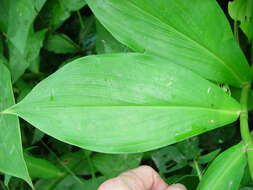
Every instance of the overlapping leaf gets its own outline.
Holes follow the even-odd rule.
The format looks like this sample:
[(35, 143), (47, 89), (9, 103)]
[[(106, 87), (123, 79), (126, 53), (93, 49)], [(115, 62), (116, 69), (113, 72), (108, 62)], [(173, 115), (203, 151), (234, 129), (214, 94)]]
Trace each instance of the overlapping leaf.
[(224, 152), (219, 155), (213, 162), (205, 173), (197, 189), (198, 190), (209, 190), (210, 188), (213, 190), (218, 190), (222, 189), (231, 190), (238, 190), (242, 178), (244, 174), (245, 168), (247, 163), (246, 154), (243, 144), (239, 144), (230, 148)]
[(103, 26), (99, 21), (96, 21), (96, 49), (97, 53), (101, 54), (106, 53), (112, 53), (127, 52), (131, 51), (129, 48), (122, 44), (113, 37)]
[(149, 56), (137, 54), (116, 54), (114, 55), (91, 56), (79, 59), (67, 65), (43, 81), (33, 89), (31, 93), (19, 103), (6, 111), (8, 113), (17, 114), (44, 132), (62, 141), (88, 149), (104, 152), (139, 152), (153, 149), (170, 144), (232, 122), (236, 120), (240, 111), (240, 105), (220, 88), (200, 77), (192, 72), (165, 60)]
[(121, 154), (117, 155), (107, 154), (97, 154), (92, 158), (92, 162), (97, 169), (105, 176), (109, 178), (115, 177), (123, 172), (138, 167), (140, 163), (142, 158), (142, 154), (140, 153), (138, 154)]
[(198, 73), (204, 77), (211, 80), (229, 84), (240, 87), (244, 83), (250, 81), (250, 74), (249, 67), (245, 58), (235, 41), (228, 22), (222, 11), (214, 0), (195, 0), (191, 1), (179, 0), (160, 0), (155, 2), (152, 0), (129, 0), (125, 1), (111, 0), (102, 1), (100, 0), (87, 0), (88, 4), (101, 23), (121, 42), (138, 52), (149, 53), (167, 58), (175, 63), (182, 65)]
[(63, 34), (53, 34), (51, 35), (50, 35), (45, 46), (45, 48), (49, 51), (53, 51), (51, 52), (62, 54), (69, 53), (73, 53), (77, 51), (78, 49), (78, 47), (67, 35)]
[(72, 0), (71, 2), (68, 0), (49, 0), (51, 1), (47, 1), (44, 8), (42, 9), (42, 13), (41, 13), (45, 23), (49, 25), (54, 29), (56, 29), (60, 27), (63, 23), (63, 22), (69, 18), (72, 12), (77, 11), (87, 4), (85, 0)]
[(45, 29), (34, 33), (33, 27), (33, 23), (36, 17), (40, 10), (43, 6), (46, 0), (39, 0), (33, 1), (21, 0), (17, 1), (13, 0), (2, 0), (0, 9), (1, 13), (0, 18), (0, 30), (5, 33), (5, 35), (8, 41), (9, 57), (9, 63), (13, 81), (15, 82), (24, 72), (30, 65), (34, 63), (34, 59), (38, 59), (39, 54), (42, 43), (44, 39)]
[(234, 0), (233, 2), (229, 2), (228, 7), (228, 11), (231, 17), (232, 18), (236, 21), (235, 22), (239, 21), (239, 24), (243, 32), (245, 33), (249, 40), (252, 40), (253, 36), (253, 17), (252, 19), (253, 11), (253, 2), (250, 0)]
[(24, 153), (24, 157), (27, 164), (27, 166), (29, 173), (32, 178), (40, 178), (45, 179), (61, 177), (62, 175), (61, 171), (54, 165), (50, 162), (44, 159), (38, 158), (35, 157), (27, 153)]
[(0, 74), (1, 72), (0, 78), (0, 125), (1, 129), (0, 136), (0, 157), (1, 155), (0, 164), (0, 171), (6, 174), (24, 179), (32, 186), (32, 183), (28, 173), (26, 165), (23, 156), (20, 131), (19, 126), (19, 122), (17, 116), (11, 115), (2, 114), (1, 111), (13, 105), (14, 103), (14, 99), (12, 90), (11, 79), (10, 74), (7, 68), (0, 62)]

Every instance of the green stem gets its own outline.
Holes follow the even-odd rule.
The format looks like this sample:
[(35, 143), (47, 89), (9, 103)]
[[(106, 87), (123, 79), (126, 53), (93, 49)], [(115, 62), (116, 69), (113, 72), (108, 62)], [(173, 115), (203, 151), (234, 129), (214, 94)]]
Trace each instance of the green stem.
[(8, 190), (2, 181), (0, 181), (0, 187), (4, 190)]
[(82, 15), (81, 17), (80, 11), (77, 11), (77, 13), (79, 21), (81, 28), (82, 29), (86, 28), (85, 27), (84, 23), (83, 22)]
[(234, 21), (234, 36), (237, 42), (239, 43), (239, 38), (238, 27), (238, 23), (235, 19)]
[(198, 177), (201, 182), (202, 178), (202, 173), (196, 160), (194, 158), (193, 162), (195, 170), (196, 169)]
[(71, 175), (77, 182), (82, 184), (83, 182), (71, 171), (74, 169), (80, 164), (81, 160), (71, 168), (70, 168), (63, 163), (58, 157), (51, 149), (52, 148), (49, 148), (45, 142), (41, 140), (42, 145), (52, 154), (50, 155), (53, 155), (59, 163), (65, 170), (65, 171), (61, 177), (57, 178), (57, 179), (52, 181), (47, 187), (47, 190), (54, 190), (57, 185), (64, 179), (69, 175)]
[(247, 152), (248, 159), (248, 163), (252, 179), (253, 181), (253, 142), (251, 137), (250, 134), (248, 122), (248, 107), (247, 109), (248, 100), (250, 89), (250, 84), (245, 84), (242, 89), (241, 97), (240, 101), (241, 105), (240, 122), (240, 129), (242, 138)]

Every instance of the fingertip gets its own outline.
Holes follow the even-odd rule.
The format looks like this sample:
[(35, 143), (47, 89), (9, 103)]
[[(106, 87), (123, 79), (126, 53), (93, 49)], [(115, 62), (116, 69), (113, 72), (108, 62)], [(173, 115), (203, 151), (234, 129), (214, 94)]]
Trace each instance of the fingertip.
[(115, 188), (115, 180), (113, 179), (109, 179), (111, 180), (108, 180), (103, 183), (99, 186), (98, 190), (114, 190)]
[(166, 190), (187, 190), (185, 186), (181, 184), (172, 184), (174, 185), (170, 185)]

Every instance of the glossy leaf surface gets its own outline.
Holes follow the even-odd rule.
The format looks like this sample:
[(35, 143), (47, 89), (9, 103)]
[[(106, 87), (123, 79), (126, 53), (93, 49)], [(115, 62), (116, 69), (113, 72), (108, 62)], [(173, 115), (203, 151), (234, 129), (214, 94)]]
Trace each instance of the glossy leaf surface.
[(125, 1), (111, 0), (102, 1), (100, 0), (87, 0), (88, 4), (101, 23), (113, 34), (115, 38), (135, 51), (160, 56), (165, 58), (190, 69), (204, 77), (211, 80), (229, 84), (240, 87), (244, 83), (250, 81), (250, 72), (249, 67), (245, 58), (234, 39), (228, 22), (222, 11), (214, 0), (196, 0), (192, 1), (178, 0), (157, 0), (154, 4), (154, 0), (129, 0)]
[(205, 173), (197, 189), (198, 190), (210, 190), (210, 186), (212, 190), (219, 190), (223, 189), (230, 190), (238, 190), (241, 180), (244, 174), (246, 164), (247, 164), (246, 154), (244, 149), (243, 144), (239, 144), (230, 148), (224, 152), (219, 155), (211, 164)]
[(25, 161), (23, 157), (22, 147), (21, 142), (21, 138), (19, 126), (19, 122), (17, 116), (11, 115), (1, 114), (1, 111), (13, 105), (14, 103), (14, 98), (12, 90), (11, 79), (10, 74), (8, 70), (4, 65), (0, 63), (0, 120), (0, 125), (1, 129), (0, 136), (0, 146), (1, 144), (0, 153), (1, 158), (0, 161), (0, 171), (6, 174), (24, 179), (32, 186), (32, 183), (28, 173)]
[(240, 111), (240, 106), (234, 99), (230, 97), (220, 88), (190, 71), (162, 59), (149, 56), (130, 53), (132, 54), (116, 54), (84, 57), (68, 64), (36, 86), (22, 101), (5, 112), (18, 115), (42, 131), (62, 141), (88, 149), (104, 152), (114, 153), (127, 152), (141, 152), (161, 147), (227, 124), (236, 120)]

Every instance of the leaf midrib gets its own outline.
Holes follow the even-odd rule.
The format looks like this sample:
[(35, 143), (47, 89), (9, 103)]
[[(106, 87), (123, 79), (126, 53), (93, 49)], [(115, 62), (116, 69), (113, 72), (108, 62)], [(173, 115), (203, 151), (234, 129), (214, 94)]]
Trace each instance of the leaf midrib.
[[(162, 109), (175, 109), (194, 110), (209, 111), (218, 112), (235, 115), (239, 115), (241, 111), (242, 110), (234, 110), (215, 108), (204, 107), (194, 106), (185, 106), (165, 105), (130, 105), (101, 105), (88, 105), (84, 104), (76, 105), (65, 105), (67, 106), (61, 105), (50, 105), (46, 104), (44, 105), (40, 105), (37, 107), (50, 108), (83, 108), (81, 107), (86, 108), (84, 107), (91, 108), (97, 108), (101, 109), (116, 108), (138, 108), (136, 109), (143, 107), (143, 108)], [(4, 112), (8, 114), (16, 113), (14, 108), (19, 106), (22, 108), (22, 104), (21, 107), (20, 104), (17, 104), (15, 105), (4, 111)], [(29, 106), (30, 105), (37, 102), (29, 102)], [(33, 108), (35, 107), (34, 105)]]

